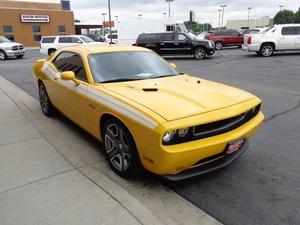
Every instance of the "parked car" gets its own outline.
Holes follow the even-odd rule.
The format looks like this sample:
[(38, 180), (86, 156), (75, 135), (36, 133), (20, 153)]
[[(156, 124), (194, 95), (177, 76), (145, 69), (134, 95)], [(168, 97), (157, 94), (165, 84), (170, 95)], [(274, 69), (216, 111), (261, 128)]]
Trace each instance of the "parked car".
[(135, 45), (148, 48), (152, 50), (161, 55), (170, 55), (175, 54), (182, 55), (184, 54), (189, 55), (193, 55), (196, 60), (204, 59), (207, 55), (213, 55), (215, 51), (214, 48), (214, 42), (206, 40), (202, 40), (198, 38), (194, 35), (190, 33), (172, 32), (168, 32), (166, 33), (148, 33), (140, 34), (137, 40)]
[(87, 34), (86, 36), (90, 37), (92, 39), (96, 42), (105, 42), (106, 40), (107, 39), (103, 36), (98, 34)]
[(22, 44), (14, 42), (11, 41), (3, 36), (0, 36), (0, 60), (4, 60), (8, 58), (9, 57), (14, 57), (21, 58), (24, 56), (25, 52), (25, 50)]
[(272, 56), (275, 51), (291, 51), (300, 50), (300, 24), (286, 24), (284, 25), (277, 25), (271, 26), (267, 29), (257, 34), (253, 34), (245, 36), (244, 44), (243, 46), (243, 50), (251, 52), (255, 52), (261, 56), (266, 57)]
[(224, 47), (229, 46), (237, 46), (241, 47), (243, 43), (243, 37), (238, 31), (234, 30), (228, 30), (224, 29), (222, 30), (217, 30), (209, 31), (205, 38), (209, 40), (214, 41), (215, 45), (216, 50), (220, 50)]
[(231, 163), (247, 150), (249, 139), (263, 122), (264, 116), (260, 109), (261, 100), (248, 92), (222, 84), (179, 73), (174, 64), (170, 64), (153, 52), (144, 48), (126, 46), (86, 45), (67, 47), (59, 50), (47, 59), (39, 59), (34, 66), (34, 82), (38, 90), (42, 112), (47, 116), (53, 116), (56, 108), (96, 138), (103, 142), (105, 154), (112, 169), (118, 174), (126, 178), (134, 176), (143, 168), (157, 175), (161, 175), (170, 180), (179, 180), (210, 172), (223, 167)]
[(86, 43), (96, 42), (94, 40), (87, 36), (83, 35), (64, 35), (62, 36), (43, 36), (40, 42), (40, 51), (41, 53), (46, 55), (50, 55), (57, 50), (64, 47), (69, 46), (81, 44)]

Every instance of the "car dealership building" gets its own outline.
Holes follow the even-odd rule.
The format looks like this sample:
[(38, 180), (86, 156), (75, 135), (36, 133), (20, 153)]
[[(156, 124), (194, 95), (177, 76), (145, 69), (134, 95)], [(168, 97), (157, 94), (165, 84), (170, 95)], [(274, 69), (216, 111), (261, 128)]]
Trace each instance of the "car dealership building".
[(0, 0), (0, 36), (4, 36), (11, 40), (22, 43), (25, 46), (30, 47), (39, 46), (39, 42), (42, 36), (53, 35), (68, 35), (75, 34), (74, 17), (73, 13), (70, 8), (70, 0), (63, 0), (59, 3), (32, 2)]

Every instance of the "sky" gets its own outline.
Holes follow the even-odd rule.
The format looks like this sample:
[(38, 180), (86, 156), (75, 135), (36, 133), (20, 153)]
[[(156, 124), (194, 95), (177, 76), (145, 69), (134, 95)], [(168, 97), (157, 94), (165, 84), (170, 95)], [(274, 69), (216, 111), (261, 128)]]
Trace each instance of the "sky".
[[(267, 16), (272, 18), (279, 10), (279, 5), (283, 5), (285, 9), (297, 11), (300, 5), (300, 0), (253, 0), (251, 1), (239, 0), (174, 0), (171, 4), (172, 17), (173, 16), (181, 20), (187, 20), (189, 17), (189, 11), (192, 10), (196, 13), (196, 20), (199, 22), (208, 22), (216, 26), (218, 25), (218, 10), (222, 4), (228, 5), (225, 9), (224, 21), (231, 19), (246, 19), (248, 15), (248, 7), (252, 7), (251, 14), (251, 18), (259, 18)], [(111, 0), (112, 12), (113, 18), (117, 15), (119, 20), (136, 19), (138, 18), (138, 14), (142, 14), (142, 19), (159, 18), (164, 18), (164, 12), (168, 12), (168, 5), (165, 0)], [(71, 6), (76, 18), (84, 22), (93, 22), (98, 21), (102, 22), (103, 18), (102, 13), (107, 13), (107, 0), (71, 0)], [(33, 1), (55, 2), (59, 2), (59, 0), (35, 0)], [(105, 20), (108, 20), (107, 15)]]

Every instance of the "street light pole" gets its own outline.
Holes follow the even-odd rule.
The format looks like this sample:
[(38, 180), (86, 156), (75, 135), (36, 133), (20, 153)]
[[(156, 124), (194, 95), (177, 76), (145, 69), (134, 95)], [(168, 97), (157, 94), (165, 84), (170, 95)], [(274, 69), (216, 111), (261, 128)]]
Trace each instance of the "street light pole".
[(252, 7), (248, 7), (248, 29), (250, 29), (250, 15)]
[(110, 43), (112, 43), (112, 35), (111, 20), (111, 7), (110, 0), (108, 0), (108, 8), (109, 18), (109, 22), (110, 36)]
[(166, 3), (167, 1), (169, 5), (168, 14), (169, 19), (171, 16), (171, 2), (175, 1), (173, 0), (166, 0)]
[(142, 14), (138, 14), (138, 19), (141, 20), (142, 18)]
[(104, 30), (104, 26), (106, 13), (101, 13), (101, 14), (103, 17), (102, 32), (103, 36), (105, 35)]
[(284, 5), (279, 5), (280, 12), (281, 11), (282, 11), (284, 7)]
[(221, 15), (222, 9), (218, 9), (219, 14), (219, 18), (218, 23), (219, 31), (221, 28)]
[(224, 20), (225, 8), (228, 6), (226, 5), (222, 5), (220, 6), (222, 9), (222, 27), (223, 29)]

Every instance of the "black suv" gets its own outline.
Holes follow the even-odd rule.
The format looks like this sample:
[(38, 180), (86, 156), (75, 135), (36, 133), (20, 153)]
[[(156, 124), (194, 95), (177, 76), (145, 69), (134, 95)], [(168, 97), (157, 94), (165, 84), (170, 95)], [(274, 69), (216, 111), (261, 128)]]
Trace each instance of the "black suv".
[(197, 37), (190, 33), (169, 32), (167, 33), (146, 33), (140, 34), (136, 42), (135, 46), (145, 47), (150, 49), (161, 55), (166, 55), (177, 54), (182, 55), (184, 54), (193, 55), (196, 60), (204, 59), (208, 55), (214, 55), (215, 49), (214, 42), (211, 41), (198, 39)]

